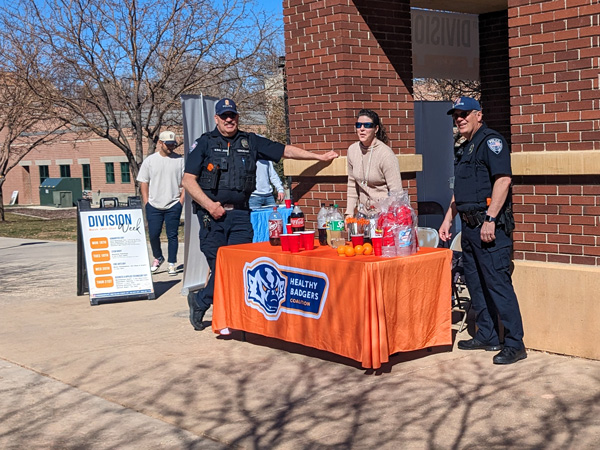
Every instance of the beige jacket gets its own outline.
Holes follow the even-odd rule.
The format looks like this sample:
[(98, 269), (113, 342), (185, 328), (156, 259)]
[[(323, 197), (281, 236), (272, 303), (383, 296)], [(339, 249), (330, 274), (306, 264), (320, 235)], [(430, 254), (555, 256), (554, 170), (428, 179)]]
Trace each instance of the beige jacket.
[(365, 148), (358, 142), (351, 145), (348, 150), (347, 159), (348, 168), (347, 203), (346, 215), (354, 215), (355, 208), (361, 203), (366, 206), (370, 204), (376, 204), (378, 200), (386, 198), (389, 191), (402, 191), (402, 183), (400, 170), (397, 157), (390, 147), (375, 138), (370, 148)]

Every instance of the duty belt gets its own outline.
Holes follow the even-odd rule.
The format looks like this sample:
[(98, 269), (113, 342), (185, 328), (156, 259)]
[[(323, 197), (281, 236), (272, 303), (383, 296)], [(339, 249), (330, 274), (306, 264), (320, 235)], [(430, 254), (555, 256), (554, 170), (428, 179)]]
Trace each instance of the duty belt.
[(469, 211), (465, 212), (461, 212), (460, 215), (461, 219), (469, 226), (473, 228), (479, 227), (484, 223), (486, 214), (485, 211)]
[(226, 203), (222, 205), (223, 207), (226, 211), (234, 210), (248, 210), (249, 208), (248, 203), (238, 204), (237, 204)]

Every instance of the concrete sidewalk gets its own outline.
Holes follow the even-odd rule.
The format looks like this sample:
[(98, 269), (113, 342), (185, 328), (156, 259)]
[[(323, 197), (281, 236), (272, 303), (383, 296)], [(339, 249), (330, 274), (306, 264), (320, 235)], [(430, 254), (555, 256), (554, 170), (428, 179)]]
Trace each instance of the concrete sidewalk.
[(387, 449), (506, 448), (531, 449), (592, 449), (600, 447), (600, 362), (530, 351), (526, 360), (506, 367), (492, 365), (493, 352), (436, 349), (397, 355), (379, 372), (363, 370), (357, 362), (327, 353), (250, 334), (246, 343), (236, 331), (231, 338), (216, 337), (209, 329), (196, 333), (189, 324), (186, 298), (180, 295), (181, 275), (169, 277), (164, 266), (154, 277), (158, 299), (90, 306), (89, 296), (76, 297), (76, 244), (0, 238), (0, 448), (197, 448), (302, 449), (325, 448)]

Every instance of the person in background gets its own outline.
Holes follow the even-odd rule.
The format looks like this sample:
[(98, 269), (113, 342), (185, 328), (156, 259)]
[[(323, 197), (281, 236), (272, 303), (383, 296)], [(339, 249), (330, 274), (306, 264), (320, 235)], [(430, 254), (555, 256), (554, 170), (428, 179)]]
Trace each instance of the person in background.
[(255, 210), (265, 206), (275, 206), (276, 204), (273, 195), (273, 191), (271, 184), (277, 189), (277, 200), (280, 204), (284, 200), (285, 196), (284, 189), (281, 181), (273, 166), (272, 161), (262, 160), (258, 160), (256, 166), (257, 166), (256, 175), (256, 189), (252, 193), (249, 200), (249, 206), (251, 210)]
[(402, 191), (402, 183), (400, 170), (397, 157), (388, 145), (388, 139), (383, 125), (377, 113), (368, 109), (361, 109), (358, 114), (358, 118), (355, 125), (358, 141), (349, 147), (347, 155), (347, 170), (348, 174), (347, 193), (347, 205), (345, 216), (354, 216), (355, 209), (359, 204), (368, 205), (374, 204), (379, 200), (387, 197), (390, 191)]
[(337, 153), (330, 151), (323, 154), (316, 154), (294, 146), (281, 144), (257, 135), (239, 130), (238, 125), (239, 117), (235, 101), (224, 97), (215, 104), (215, 118), (216, 127), (213, 131), (205, 133), (194, 142), (187, 159), (182, 184), (193, 201), (193, 205), (199, 221), (200, 229), (199, 233), (200, 249), (205, 256), (212, 274), (204, 288), (187, 296), (190, 310), (190, 321), (195, 330), (204, 330), (203, 318), (213, 301), (214, 281), (214, 274), (218, 249), (222, 246), (252, 242), (253, 232), (250, 217), (249, 199), (256, 186), (257, 160), (261, 159), (278, 162), (281, 157), (304, 160), (330, 161), (338, 157)]
[(176, 268), (178, 245), (178, 232), (185, 192), (182, 188), (182, 180), (184, 168), (184, 158), (173, 151), (177, 145), (175, 133), (170, 131), (163, 131), (159, 136), (157, 147), (158, 151), (147, 157), (142, 164), (137, 179), (140, 184), (140, 189), (143, 203), (145, 207), (149, 238), (154, 260), (151, 266), (151, 272), (155, 273), (165, 260), (161, 247), (160, 236), (164, 223), (168, 242), (168, 272), (172, 277), (178, 273)]
[[(454, 216), (458, 213), (462, 221), (461, 241), (465, 279), (476, 315), (477, 332), (472, 339), (458, 341), (458, 348), (464, 350), (501, 351), (493, 357), (493, 364), (510, 364), (526, 358), (527, 354), (523, 342), (523, 325), (518, 302), (512, 283), (510, 268), (512, 245), (511, 235), (514, 225), (511, 207), (511, 188), (512, 176), (509, 146), (503, 136), (488, 127), (482, 120), (483, 116), (479, 102), (471, 97), (460, 97), (448, 112), (452, 117), (461, 135), (466, 139), (456, 152), (454, 192), (449, 208), (439, 231), (440, 237), (444, 242), (451, 238), (450, 230)], [(504, 347), (500, 342), (498, 314), (504, 327)]]

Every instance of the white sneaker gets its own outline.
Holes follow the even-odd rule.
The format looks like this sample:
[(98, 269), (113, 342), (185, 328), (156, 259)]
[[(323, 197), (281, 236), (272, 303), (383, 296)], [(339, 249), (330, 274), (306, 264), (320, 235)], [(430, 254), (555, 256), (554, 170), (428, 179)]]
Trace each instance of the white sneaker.
[(155, 273), (165, 260), (164, 261), (164, 257), (160, 257), (162, 258), (158, 258), (154, 259), (153, 263), (150, 270), (154, 273), (154, 271)]
[(170, 276), (174, 276), (177, 274), (176, 265), (172, 263), (169, 263), (168, 272), (168, 273)]

